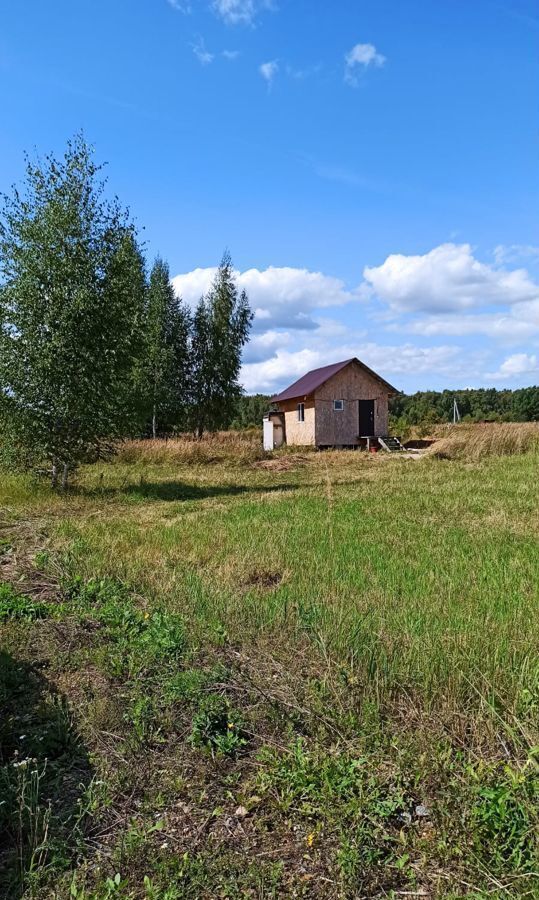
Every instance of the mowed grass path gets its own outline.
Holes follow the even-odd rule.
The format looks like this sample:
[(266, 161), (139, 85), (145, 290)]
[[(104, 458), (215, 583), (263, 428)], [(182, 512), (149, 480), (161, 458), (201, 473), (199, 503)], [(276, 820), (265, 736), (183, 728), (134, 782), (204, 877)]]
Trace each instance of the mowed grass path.
[(187, 617), (199, 634), (224, 627), (230, 640), (242, 644), (265, 636), (295, 654), (295, 643), (307, 634), (330, 658), (349, 667), (357, 691), (385, 700), (405, 692), (421, 704), (475, 705), (493, 694), (515, 711), (524, 692), (537, 690), (539, 675), (539, 489), (536, 454), (492, 459), (470, 464), (427, 459), (373, 458), (351, 452), (307, 456), (285, 471), (260, 469), (249, 465), (111, 465), (84, 469), (72, 498), (51, 500), (47, 489), (21, 491), (20, 482), (4, 482), (2, 504), (47, 520), (53, 546), (67, 553), (73, 570), (85, 577), (108, 576), (121, 579), (149, 598), (157, 598)]

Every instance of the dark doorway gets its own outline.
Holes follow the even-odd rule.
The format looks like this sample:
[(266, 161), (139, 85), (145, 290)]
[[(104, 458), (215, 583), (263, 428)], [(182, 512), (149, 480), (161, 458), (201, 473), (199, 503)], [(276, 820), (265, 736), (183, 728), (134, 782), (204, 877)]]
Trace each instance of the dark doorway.
[(374, 400), (359, 400), (359, 432), (360, 436), (373, 436), (375, 427)]

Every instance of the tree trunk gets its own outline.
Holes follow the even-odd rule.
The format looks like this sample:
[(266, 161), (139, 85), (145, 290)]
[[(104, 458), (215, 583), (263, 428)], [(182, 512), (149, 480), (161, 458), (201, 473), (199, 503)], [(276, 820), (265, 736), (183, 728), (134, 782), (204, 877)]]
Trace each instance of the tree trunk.
[(197, 427), (196, 433), (198, 441), (199, 440), (201, 440), (203, 435), (204, 429), (202, 424), (198, 424)]
[(68, 473), (69, 471), (67, 463), (64, 463), (63, 466), (62, 475), (61, 488), (62, 492), (66, 492), (68, 481)]
[(153, 438), (155, 441), (157, 434), (157, 421), (156, 408), (155, 403), (153, 408), (152, 423), (152, 432)]
[(56, 460), (53, 460), (52, 464), (51, 479), (51, 485), (54, 490), (57, 487), (58, 479), (58, 468)]

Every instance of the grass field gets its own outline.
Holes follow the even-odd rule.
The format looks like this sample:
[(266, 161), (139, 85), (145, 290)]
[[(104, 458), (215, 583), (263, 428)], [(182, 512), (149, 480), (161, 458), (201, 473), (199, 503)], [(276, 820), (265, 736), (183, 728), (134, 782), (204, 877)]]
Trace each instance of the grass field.
[(256, 436), (225, 436), (204, 442), (169, 441), (126, 445), (111, 463), (84, 467), (65, 498), (26, 476), (1, 475), (0, 588), (0, 702), (5, 712), (0, 725), (0, 895), (15, 898), (74, 898), (78, 900), (267, 897), (539, 897), (539, 457), (536, 434), (492, 428), (481, 445), (467, 455), (459, 431), (421, 459), (343, 452), (293, 452), (263, 460)]

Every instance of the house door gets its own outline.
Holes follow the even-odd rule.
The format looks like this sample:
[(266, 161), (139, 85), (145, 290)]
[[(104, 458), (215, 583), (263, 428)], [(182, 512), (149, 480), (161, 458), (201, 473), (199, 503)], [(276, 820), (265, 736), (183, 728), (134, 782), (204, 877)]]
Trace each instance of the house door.
[(359, 436), (373, 436), (375, 433), (375, 419), (374, 400), (359, 400)]

